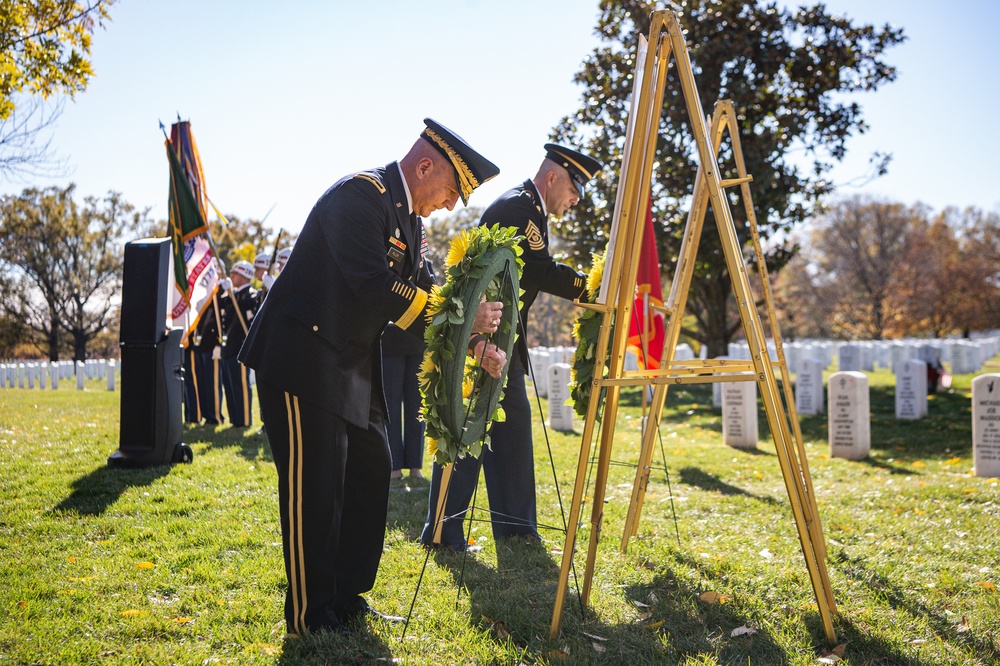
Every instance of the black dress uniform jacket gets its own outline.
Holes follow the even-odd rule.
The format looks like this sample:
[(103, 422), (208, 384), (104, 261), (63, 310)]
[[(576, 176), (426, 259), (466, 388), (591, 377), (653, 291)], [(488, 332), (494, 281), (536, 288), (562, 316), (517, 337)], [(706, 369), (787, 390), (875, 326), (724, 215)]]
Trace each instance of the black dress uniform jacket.
[(444, 491), (446, 496), (440, 540), (443, 545), (464, 550), (463, 520), (478, 484), (480, 461), (484, 470), (491, 514), (493, 535), (496, 540), (513, 536), (538, 538), (530, 403), (527, 397), (525, 377), (529, 367), (525, 330), (529, 309), (540, 291), (571, 299), (581, 296), (585, 288), (585, 277), (567, 265), (558, 263), (549, 255), (547, 217), (533, 181), (528, 181), (504, 193), (484, 211), (480, 224), (488, 226), (515, 227), (524, 238), (521, 242), (523, 267), (520, 285), (522, 290), (519, 334), (516, 353), (511, 357), (506, 390), (501, 404), (506, 414), (506, 421), (493, 423), (491, 430), (491, 449), (485, 449), (480, 460), (467, 457), (455, 463), (447, 489), (442, 489), (442, 468), (434, 464), (426, 521), (421, 537), (422, 543), (433, 544), (438, 517), (438, 499)]
[(422, 228), (419, 219), (409, 214), (405, 190), (396, 162), (385, 167), (349, 176), (335, 183), (317, 202), (306, 221), (290, 259), (268, 293), (239, 355), (241, 362), (256, 370), (262, 414), (278, 474), (278, 490), (287, 586), (285, 606), (286, 625), (293, 632), (333, 629), (363, 614), (368, 603), (359, 595), (373, 588), (384, 543), (391, 463), (386, 428), (386, 409), (381, 377), (380, 335), (390, 319), (402, 329), (422, 335), (430, 280), (421, 254)]
[(422, 338), (426, 324), (423, 312), (433, 280), (421, 256), (422, 227), (416, 217), (408, 214), (407, 198), (396, 162), (385, 167), (345, 177), (332, 186), (314, 206), (297, 241), (296, 248), (257, 315), (239, 358), (264, 381), (330, 411), (357, 427), (367, 426), (374, 369), (380, 367), (379, 337), (388, 320)]
[(555, 262), (549, 252), (547, 214), (543, 212), (541, 200), (533, 181), (529, 179), (519, 186), (505, 192), (485, 210), (480, 222), (481, 226), (492, 226), (498, 223), (501, 227), (516, 226), (519, 234), (525, 237), (521, 242), (523, 267), (520, 283), (522, 291), (520, 317), (521, 326), (517, 344), (517, 352), (520, 356), (523, 368), (527, 368), (528, 352), (525, 331), (527, 326), (529, 310), (540, 290), (567, 299), (576, 299), (584, 293), (586, 282), (585, 276), (567, 265)]

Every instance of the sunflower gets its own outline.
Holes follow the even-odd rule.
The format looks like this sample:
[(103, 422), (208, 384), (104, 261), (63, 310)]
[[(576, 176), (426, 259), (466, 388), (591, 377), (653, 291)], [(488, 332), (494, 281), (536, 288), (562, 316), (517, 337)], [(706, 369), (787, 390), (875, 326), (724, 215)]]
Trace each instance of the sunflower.
[(445, 266), (449, 268), (456, 265), (464, 258), (471, 243), (472, 238), (469, 230), (461, 230), (453, 239), (449, 247), (449, 250), (445, 262)]
[(605, 253), (592, 253), (592, 265), (587, 277), (587, 281), (586, 286), (591, 302), (595, 302), (603, 279), (604, 266), (605, 262)]

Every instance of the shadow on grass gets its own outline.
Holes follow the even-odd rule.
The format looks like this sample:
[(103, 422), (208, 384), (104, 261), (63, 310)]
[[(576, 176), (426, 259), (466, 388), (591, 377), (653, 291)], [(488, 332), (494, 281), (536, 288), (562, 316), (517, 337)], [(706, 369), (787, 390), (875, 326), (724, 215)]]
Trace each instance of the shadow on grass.
[(101, 515), (120, 498), (123, 492), (133, 487), (148, 486), (158, 479), (168, 474), (171, 468), (168, 464), (154, 467), (133, 469), (102, 466), (76, 479), (72, 484), (73, 489), (70, 495), (53, 508), (57, 512), (72, 512), (83, 515)]
[(263, 428), (256, 425), (245, 427), (237, 427), (226, 425), (207, 425), (187, 426), (184, 432), (184, 440), (190, 444), (206, 445), (204, 450), (238, 448), (238, 452), (244, 459), (252, 461), (258, 460), (273, 461), (271, 451)]
[(710, 492), (716, 492), (728, 496), (743, 496), (774, 506), (781, 505), (780, 501), (772, 496), (755, 494), (733, 485), (726, 483), (714, 475), (709, 474), (697, 468), (685, 467), (680, 470), (680, 482)]
[[(976, 631), (958, 631), (955, 619), (947, 616), (943, 609), (930, 607), (920, 602), (918, 596), (898, 585), (889, 578), (868, 566), (861, 558), (853, 558), (840, 551), (834, 558), (834, 566), (847, 577), (862, 584), (871, 590), (872, 594), (884, 599), (889, 606), (912, 616), (925, 618), (936, 637), (947, 637), (947, 641), (963, 647), (986, 663), (1000, 663), (1000, 652), (991, 638), (978, 635)], [(911, 657), (899, 655), (900, 661), (874, 661), (882, 655), (877, 650), (892, 650), (888, 646), (872, 638), (869, 629), (856, 627), (845, 619), (844, 623), (845, 639), (851, 642), (852, 658), (863, 654), (862, 663), (924, 663), (915, 661)]]
[(279, 666), (300, 666), (304, 664), (322, 664), (365, 665), (379, 663), (393, 663), (392, 651), (384, 638), (370, 631), (360, 630), (344, 636), (324, 631), (300, 637), (294, 636), (285, 636), (281, 655), (275, 663)]

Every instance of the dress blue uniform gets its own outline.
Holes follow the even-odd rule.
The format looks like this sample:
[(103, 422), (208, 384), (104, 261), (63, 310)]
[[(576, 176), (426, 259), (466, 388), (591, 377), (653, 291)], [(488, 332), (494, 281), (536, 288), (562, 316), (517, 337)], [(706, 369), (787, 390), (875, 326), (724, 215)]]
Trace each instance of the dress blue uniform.
[[(223, 391), (221, 360), (221, 336), (218, 328), (221, 320), (216, 296), (213, 304), (205, 310), (199, 323), (194, 345), (195, 353), (195, 372), (197, 379), (201, 412), (206, 424), (215, 425), (223, 422), (224, 418), (222, 413)], [(215, 353), (218, 348), (219, 354)]]
[[(525, 384), (528, 361), (526, 330), (530, 308), (541, 290), (569, 300), (579, 298), (585, 291), (586, 277), (570, 266), (556, 262), (549, 253), (547, 216), (542, 199), (533, 181), (529, 179), (503, 194), (484, 211), (480, 224), (484, 226), (516, 226), (521, 237), (523, 267), (520, 284), (522, 290), (517, 347), (511, 359), (502, 406), (506, 415), (505, 421), (494, 423), (490, 431), (491, 447), (484, 450), (480, 460), (468, 457), (454, 463), (447, 492), (440, 543), (458, 550), (465, 549), (462, 518), (469, 507), (478, 482), (480, 463), (484, 469), (494, 540), (520, 535), (537, 538), (536, 505), (531, 412)], [(600, 168), (600, 164), (588, 156), (554, 144), (546, 144), (547, 158), (566, 168), (578, 191)], [(442, 467), (434, 464), (426, 521), (421, 537), (422, 544), (433, 544), (442, 479)]]
[[(252, 425), (252, 390), (247, 367), (236, 358), (247, 335), (243, 324), (249, 327), (252, 323), (259, 306), (258, 292), (247, 283), (233, 292), (236, 301), (226, 293), (220, 300), (223, 325), (226, 331), (225, 341), (221, 353), (221, 366), (230, 423), (233, 427), (248, 427)], [(234, 271), (239, 270), (241, 264), (246, 264), (252, 278), (253, 269), (249, 262), (238, 262), (234, 267)]]
[[(277, 470), (284, 557), (288, 584), (285, 606), (286, 623), (291, 633), (334, 628), (369, 609), (361, 594), (373, 588), (384, 542), (390, 468), (382, 379), (380, 337), (388, 321), (421, 339), (426, 323), (424, 315), (432, 280), (422, 253), (422, 223), (409, 209), (407, 192), (399, 165), (395, 163), (345, 177), (332, 186), (315, 204), (297, 241), (295, 249), (261, 306), (239, 358), (256, 372), (262, 413)], [(463, 198), (498, 170), (449, 131), (428, 119), (423, 137), (449, 159), (458, 176)]]

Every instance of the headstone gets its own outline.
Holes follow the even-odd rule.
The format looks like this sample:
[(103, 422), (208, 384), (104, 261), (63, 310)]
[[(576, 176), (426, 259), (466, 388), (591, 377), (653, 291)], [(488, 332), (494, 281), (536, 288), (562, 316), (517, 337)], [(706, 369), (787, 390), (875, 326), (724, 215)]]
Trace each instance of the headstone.
[(862, 371), (862, 366), (861, 349), (858, 345), (852, 344), (845, 344), (840, 347), (838, 351), (838, 369), (840, 372), (849, 371)]
[(895, 376), (895, 415), (897, 419), (904, 419), (913, 420), (925, 417), (928, 412), (927, 387), (927, 363), (920, 360), (906, 360)]
[(867, 376), (859, 370), (833, 373), (829, 378), (827, 389), (828, 401), (828, 435), (831, 451), (831, 457), (838, 457), (861, 461), (869, 455), (871, 441), (870, 432), (870, 402)]
[(25, 384), (25, 363), (19, 363), (17, 367), (17, 380), (18, 388), (24, 389)]
[(1000, 374), (983, 374), (972, 380), (972, 415), (973, 459), (976, 477), (1000, 477)]
[(85, 386), (85, 364), (81, 361), (76, 361), (76, 378), (77, 390), (84, 390)]
[(39, 389), (46, 389), (46, 380), (48, 373), (48, 364), (44, 362), (40, 362), (36, 364), (36, 370), (38, 379)]
[(50, 377), (51, 381), (51, 389), (54, 390), (58, 389), (60, 370), (59, 363), (54, 361), (49, 364)]
[(824, 413), (823, 377), (823, 362), (817, 359), (804, 358), (799, 361), (799, 370), (796, 376), (795, 387), (795, 400), (797, 413), (801, 415), (818, 415)]
[(695, 358), (695, 354), (689, 344), (685, 343), (680, 343), (675, 347), (674, 360), (679, 361), (691, 360)]
[[(713, 390), (713, 409), (722, 409), (722, 390), (725, 382), (715, 382), (712, 384)], [(724, 355), (716, 357), (716, 360), (726, 360), (732, 358)]]
[(107, 370), (106, 374), (107, 390), (110, 391), (115, 391), (115, 367), (116, 363), (113, 359), (107, 360)]
[(907, 346), (902, 344), (894, 344), (891, 348), (891, 367), (894, 374), (902, 368), (902, 364), (909, 358)]
[(758, 424), (756, 395), (757, 387), (756, 382), (723, 382), (722, 395), (722, 430), (723, 442), (729, 446), (741, 449), (756, 449), (758, 442)]
[(28, 389), (33, 389), (35, 382), (35, 376), (37, 371), (34, 363), (26, 363), (25, 366), (25, 376), (26, 384)]
[(859, 345), (861, 358), (861, 370), (869, 372), (874, 371), (875, 364), (875, 360), (874, 348), (871, 343), (866, 343)]
[(550, 427), (554, 430), (561, 432), (572, 432), (574, 428), (574, 409), (570, 401), (570, 394), (569, 387), (571, 379), (571, 365), (563, 363), (556, 363), (549, 366), (547, 371), (548, 399), (548, 410)]
[(550, 355), (548, 349), (538, 348), (532, 360), (533, 366), (531, 370), (532, 378), (536, 394), (540, 397), (547, 398), (548, 394), (547, 383), (547, 369), (550, 364)]

